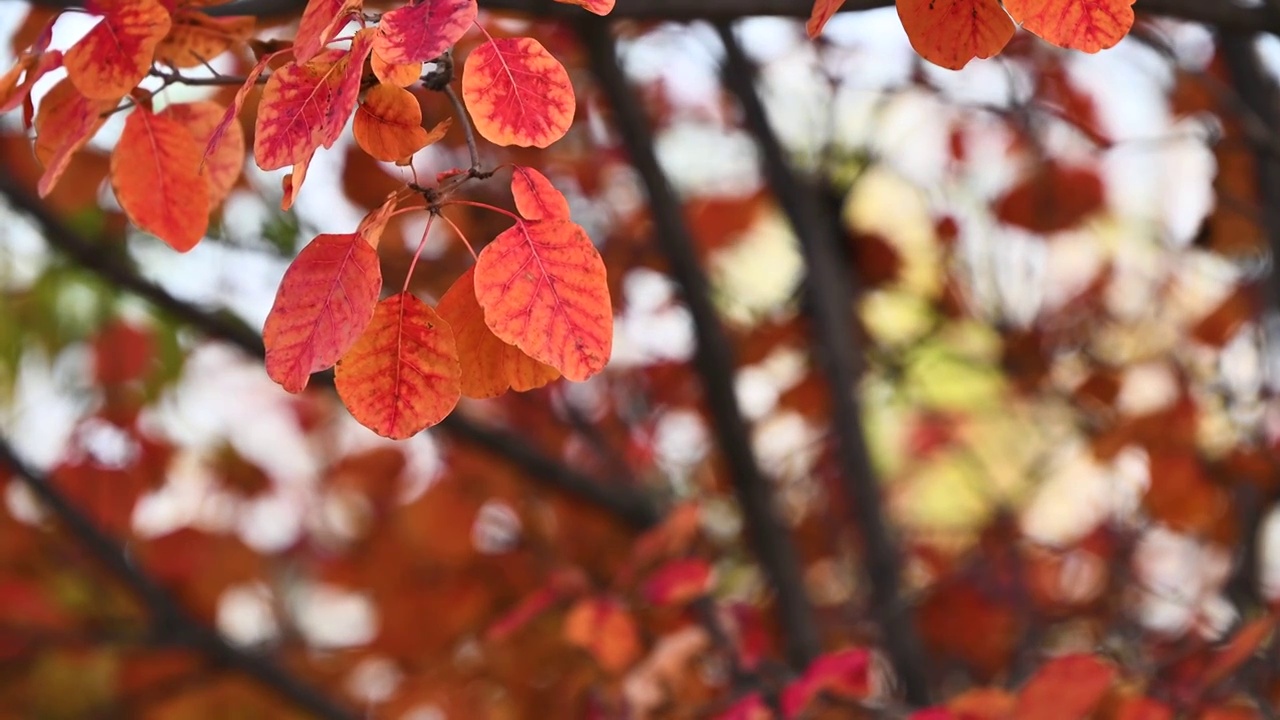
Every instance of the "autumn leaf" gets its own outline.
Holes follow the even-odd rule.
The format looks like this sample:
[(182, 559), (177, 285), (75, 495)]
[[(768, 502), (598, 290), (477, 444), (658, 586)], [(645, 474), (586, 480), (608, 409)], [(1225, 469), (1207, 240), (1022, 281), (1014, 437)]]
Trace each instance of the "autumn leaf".
[(599, 372), (607, 362), (612, 348), (613, 320), (604, 262), (581, 227), (567, 220), (520, 222), (502, 233), (481, 251), (475, 269), (476, 297), (484, 312), (485, 322), (500, 340), (519, 348), (532, 357), (557, 369), (569, 380), (582, 381)]
[[(210, 207), (216, 207), (224, 200), (242, 173), (245, 153), (245, 146), (242, 128), (236, 123), (227, 129), (227, 133), (218, 144), (214, 154), (204, 159), (201, 171), (207, 186)], [(225, 111), (218, 103), (210, 101), (169, 105), (159, 115), (163, 117), (170, 118), (183, 125), (192, 136), (199, 148), (207, 148)]]
[(1092, 53), (1114, 46), (1131, 30), (1135, 18), (1132, 7), (1134, 0), (1004, 0), (1005, 10), (1028, 31), (1057, 46)]
[(207, 228), (210, 205), (208, 183), (199, 176), (200, 150), (195, 138), (185, 125), (173, 118), (154, 114), (146, 107), (139, 107), (127, 117), (119, 140), (111, 156), (110, 175), (117, 199), (132, 223), (141, 229), (153, 234), (181, 253), (188, 251), (202, 239)]
[(169, 32), (171, 24), (170, 15), (160, 0), (99, 0), (89, 3), (88, 10), (103, 15), (103, 19), (65, 53), (64, 63), (71, 81), (86, 97), (93, 99), (117, 100), (132, 90), (147, 73), (153, 61), (156, 47)]
[(49, 72), (62, 66), (63, 54), (57, 50), (48, 52), (39, 52), (23, 56), (4, 76), (0, 77), (0, 113), (7, 112), (28, 101), (32, 88), (39, 79)]
[(594, 657), (604, 671), (615, 674), (623, 672), (640, 658), (641, 648), (638, 626), (632, 613), (614, 599), (604, 597), (582, 599), (573, 606), (566, 617), (564, 625), (564, 637), (568, 642), (585, 650)]
[(429, 138), (426, 130), (422, 126), (421, 106), (411, 92), (395, 85), (379, 84), (370, 89), (356, 111), (353, 123), (353, 133), (357, 144), (371, 156), (382, 161), (393, 162), (408, 158), (427, 145)]
[(302, 15), (294, 41), (293, 50), (295, 62), (305, 64), (315, 57), (334, 38), (353, 14), (360, 12), (363, 5), (362, 0), (309, 0)]
[(440, 299), (437, 310), (453, 329), (459, 358), (462, 368), (461, 391), (464, 396), (480, 399), (499, 396), (511, 388), (522, 391), (542, 386), (559, 376), (558, 371), (529, 357), (519, 349), (500, 340), (485, 323), (483, 312), (476, 298), (474, 282), (475, 266), (461, 275)]
[(266, 84), (258, 110), (254, 150), (255, 159), (262, 170), (273, 170), (297, 163), (307, 158), (319, 147), (329, 148), (338, 139), (355, 105), (364, 62), (371, 48), (372, 30), (364, 30), (356, 34), (350, 51), (324, 50), (306, 64), (289, 63), (273, 73)]
[(371, 55), (371, 66), (375, 76), (382, 83), (405, 88), (415, 83), (420, 79), (423, 69), (423, 63), (418, 62), (401, 64), (387, 62), (375, 49)]
[(843, 5), (844, 0), (814, 0), (810, 17), (806, 24), (806, 30), (809, 37), (814, 38), (820, 35), (827, 23)]
[(155, 60), (175, 68), (187, 68), (198, 67), (244, 42), (252, 35), (255, 23), (252, 17), (213, 18), (195, 9), (180, 7), (173, 11), (171, 29), (155, 49)]
[(34, 145), (35, 154), (45, 169), (37, 187), (40, 196), (45, 197), (51, 192), (70, 162), (72, 155), (89, 141), (106, 121), (102, 114), (114, 107), (114, 102), (107, 100), (92, 100), (82, 95), (69, 80), (64, 78), (49, 91), (41, 101), (34, 122), (36, 137)]
[(576, 101), (567, 71), (538, 41), (531, 38), (494, 39), (477, 47), (468, 57), (464, 65), (462, 83), (463, 97), (478, 132), (489, 141), (502, 146), (512, 145), (545, 148), (565, 135), (573, 121)]
[(282, 190), (281, 210), (288, 211), (295, 203), (306, 176), (314, 151), (292, 166), (291, 171), (283, 177), (281, 182)]
[(1101, 179), (1093, 168), (1068, 166), (1055, 161), (1046, 161), (1037, 167), (995, 203), (995, 215), (1004, 222), (1044, 234), (1070, 229), (1077, 226), (1089, 215), (1102, 209), (1105, 201), (1105, 194)]
[(570, 213), (568, 203), (563, 194), (556, 189), (545, 176), (535, 169), (521, 166), (514, 166), (511, 187), (517, 211), (527, 220), (569, 219)]
[(402, 292), (387, 298), (377, 305), (372, 320), (359, 339), (337, 364), (335, 378), (338, 394), (355, 419), (381, 436), (403, 440), (441, 421), (452, 411), (460, 396), (460, 368), (452, 331), (433, 309), (411, 294)]
[(1116, 677), (1115, 667), (1096, 657), (1086, 654), (1071, 654), (1052, 659), (1040, 668), (1022, 689), (1019, 695), (1015, 717), (1039, 720), (1072, 720), (1090, 716), (1103, 701)]
[(476, 0), (423, 0), (385, 13), (381, 17), (374, 42), (374, 49), (383, 60), (392, 64), (422, 63), (434, 60), (460, 40), (476, 19), (478, 9)]
[(302, 250), (286, 270), (263, 328), (267, 374), (288, 392), (299, 393), (305, 388), (311, 374), (333, 366), (356, 342), (372, 318), (382, 283), (380, 266), (375, 248), (357, 233), (319, 235)]
[(823, 655), (816, 659), (805, 671), (802, 677), (784, 689), (781, 700), (784, 717), (797, 717), (822, 693), (849, 700), (858, 700), (867, 697), (871, 690), (871, 654), (864, 649), (852, 648)]
[[(227, 107), (222, 117), (211, 133), (206, 145), (201, 163), (201, 170), (214, 156), (223, 156), (225, 152), (221, 146), (231, 125), (235, 123), (246, 97), (256, 84), (258, 79), (273, 56), (265, 55), (256, 64), (248, 74), (234, 97), (232, 104)], [(243, 130), (239, 130), (242, 144), (243, 142)], [(227, 142), (235, 142), (228, 138)]]
[(913, 48), (925, 59), (939, 66), (958, 71), (974, 58), (989, 58), (999, 53), (1013, 36), (1016, 26), (997, 0), (896, 0), (897, 11)]
[(608, 15), (613, 9), (615, 5), (615, 0), (557, 0), (557, 2), (579, 6), (597, 15), (604, 16)]
[(712, 580), (712, 568), (706, 561), (699, 558), (685, 558), (671, 561), (656, 569), (646, 581), (643, 590), (643, 595), (649, 603), (660, 606), (687, 604), (706, 593)]

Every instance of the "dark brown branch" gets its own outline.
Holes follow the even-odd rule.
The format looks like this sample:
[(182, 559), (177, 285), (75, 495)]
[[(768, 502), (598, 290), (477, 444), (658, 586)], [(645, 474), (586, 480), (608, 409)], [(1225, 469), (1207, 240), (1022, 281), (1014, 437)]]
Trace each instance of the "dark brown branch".
[(872, 613), (880, 628), (881, 640), (904, 686), (909, 703), (919, 706), (928, 704), (928, 688), (922, 655), (911, 618), (900, 595), (900, 555), (884, 518), (879, 490), (865, 438), (856, 390), (863, 364), (853, 320), (854, 289), (836, 248), (839, 242), (838, 219), (819, 199), (823, 193), (808, 180), (795, 174), (772, 127), (754, 85), (756, 72), (727, 23), (717, 23), (716, 28), (725, 49), (724, 81), (741, 105), (746, 125), (760, 148), (765, 178), (797, 235), (807, 267), (807, 287), (813, 319), (813, 343), (815, 359), (831, 386), (833, 422), (841, 480), (861, 536), (866, 571), (871, 587)]
[[(207, 336), (228, 342), (253, 357), (264, 357), (261, 335), (230, 315), (214, 313), (178, 299), (137, 273), (124, 256), (102, 245), (90, 242), (69, 228), (37, 198), (20, 186), (6, 173), (0, 172), (0, 194), (35, 221), (49, 244), (78, 265), (122, 289), (146, 300), (158, 309)], [(519, 467), (546, 486), (575, 496), (618, 517), (639, 530), (657, 523), (659, 513), (649, 498), (636, 489), (618, 484), (600, 482), (549, 457), (511, 432), (482, 426), (455, 412), (439, 426), (452, 437), (483, 449)], [(332, 374), (321, 374), (313, 379), (318, 384), (332, 385)]]
[(317, 690), (286, 671), (269, 658), (243, 651), (231, 645), (214, 630), (193, 617), (148, 575), (132, 563), (117, 542), (97, 528), (92, 521), (62, 495), (46, 476), (36, 471), (17, 456), (7, 439), (0, 437), (0, 465), (6, 468), (36, 496), (83, 549), (112, 574), (125, 583), (150, 612), (157, 639), (170, 639), (199, 650), (215, 662), (241, 671), (265, 687), (316, 717), (331, 720), (352, 720), (356, 717)]
[(791, 664), (802, 669), (820, 652), (820, 642), (811, 607), (808, 602), (794, 542), (775, 514), (769, 484), (757, 463), (747, 427), (737, 402), (733, 382), (736, 363), (727, 338), (709, 298), (708, 283), (695, 255), (693, 239), (684, 221), (681, 205), (658, 163), (653, 147), (653, 139), (643, 108), (619, 65), (609, 24), (600, 18), (582, 17), (576, 27), (596, 80), (613, 110), (614, 122), (633, 164), (647, 189), (655, 228), (653, 239), (669, 264), (691, 314), (697, 339), (693, 365), (703, 384), (712, 424), (730, 473), (730, 479), (746, 519), (748, 540), (777, 596), (779, 618), (785, 637)]

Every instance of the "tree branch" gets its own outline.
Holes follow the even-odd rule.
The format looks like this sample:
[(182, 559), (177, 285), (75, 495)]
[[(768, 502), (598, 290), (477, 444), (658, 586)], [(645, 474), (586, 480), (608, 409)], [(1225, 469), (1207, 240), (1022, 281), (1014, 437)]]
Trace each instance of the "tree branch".
[(356, 717), (309, 685), (286, 671), (269, 658), (243, 651), (231, 645), (214, 630), (193, 617), (148, 575), (132, 563), (116, 541), (97, 528), (92, 521), (64, 497), (45, 475), (37, 472), (17, 456), (7, 439), (0, 435), (0, 464), (8, 468), (57, 518), (75, 540), (98, 562), (127, 585), (149, 611), (158, 637), (176, 637), (184, 644), (199, 650), (214, 661), (241, 671), (266, 688), (316, 717), (328, 720), (352, 720)]
[(880, 495), (862, 425), (862, 418), (856, 393), (863, 364), (853, 320), (854, 290), (836, 249), (839, 242), (837, 218), (819, 202), (820, 190), (794, 173), (772, 128), (754, 85), (756, 72), (727, 23), (716, 23), (716, 29), (725, 48), (724, 82), (740, 103), (747, 126), (761, 150), (765, 176), (799, 240), (807, 267), (807, 286), (813, 314), (813, 342), (815, 358), (831, 386), (834, 430), (843, 486), (859, 529), (871, 591), (872, 611), (881, 632), (881, 640), (905, 689), (908, 702), (918, 706), (928, 705), (928, 687), (924, 663), (914, 627), (900, 593), (900, 556), (883, 517)]
[(619, 65), (609, 23), (583, 14), (577, 25), (578, 35), (587, 52), (592, 72), (614, 112), (614, 122), (633, 164), (646, 186), (655, 225), (655, 242), (669, 264), (692, 316), (697, 342), (693, 363), (702, 382), (715, 433), (731, 474), (730, 478), (747, 523), (748, 540), (777, 596), (779, 619), (786, 639), (790, 663), (803, 669), (820, 651), (819, 636), (805, 590), (795, 546), (790, 535), (775, 515), (768, 481), (757, 464), (747, 427), (736, 399), (733, 382), (736, 364), (727, 338), (709, 298), (708, 283), (698, 263), (691, 234), (685, 224), (680, 203), (658, 163), (644, 110)]

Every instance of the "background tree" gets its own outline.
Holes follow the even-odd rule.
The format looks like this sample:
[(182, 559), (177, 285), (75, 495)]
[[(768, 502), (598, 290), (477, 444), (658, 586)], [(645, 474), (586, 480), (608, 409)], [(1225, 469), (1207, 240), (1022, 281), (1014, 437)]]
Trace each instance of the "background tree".
[(4, 499), (0, 524), (0, 711), (21, 718), (379, 717), (396, 718), (567, 717), (1274, 718), (1280, 698), (1280, 645), (1272, 640), (1280, 577), (1274, 316), (1280, 297), (1271, 259), (1280, 231), (1273, 45), (1280, 9), (1179, 1), (957, 0), (882, 2), (430, 0), (417, 3), (105, 0), (87, 5), (0, 3), (15, 68), (0, 80), (0, 187), (5, 199), (2, 338)]

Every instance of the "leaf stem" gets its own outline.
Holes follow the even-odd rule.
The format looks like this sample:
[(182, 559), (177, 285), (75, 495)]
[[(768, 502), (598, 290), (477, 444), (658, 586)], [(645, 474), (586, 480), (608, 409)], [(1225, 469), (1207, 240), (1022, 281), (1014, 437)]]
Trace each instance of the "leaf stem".
[(450, 219), (442, 214), (438, 214), (440, 218), (450, 225), (450, 226), (464, 243), (474, 259), (478, 261), (478, 255), (465, 235), (457, 225)]
[(474, 201), (454, 199), (440, 204), (441, 208), (453, 205), (466, 205), (486, 209), (506, 215), (518, 223), (524, 223), (524, 219), (513, 213), (504, 209), (484, 203)]
[(415, 250), (402, 287), (402, 292), (408, 292), (409, 285), (414, 271), (429, 234), (434, 219), (438, 216), (437, 213), (431, 213), (429, 216), (420, 240)]

